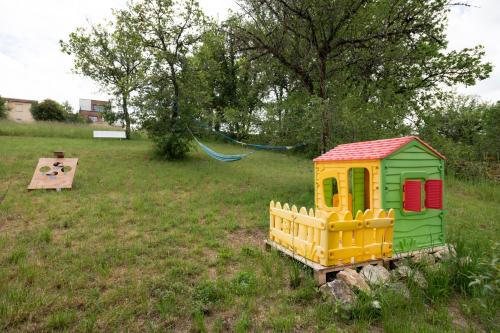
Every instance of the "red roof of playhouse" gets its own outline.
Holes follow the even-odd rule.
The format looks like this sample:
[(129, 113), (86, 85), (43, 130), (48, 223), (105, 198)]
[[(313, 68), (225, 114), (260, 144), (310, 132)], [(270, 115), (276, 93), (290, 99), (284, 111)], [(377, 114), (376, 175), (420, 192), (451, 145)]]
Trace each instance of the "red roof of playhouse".
[(313, 160), (314, 162), (333, 161), (362, 160), (376, 160), (385, 158), (403, 146), (412, 141), (416, 140), (426, 147), (439, 157), (445, 160), (445, 157), (419, 138), (415, 136), (409, 136), (405, 137), (359, 142), (338, 145), (329, 151), (318, 157)]

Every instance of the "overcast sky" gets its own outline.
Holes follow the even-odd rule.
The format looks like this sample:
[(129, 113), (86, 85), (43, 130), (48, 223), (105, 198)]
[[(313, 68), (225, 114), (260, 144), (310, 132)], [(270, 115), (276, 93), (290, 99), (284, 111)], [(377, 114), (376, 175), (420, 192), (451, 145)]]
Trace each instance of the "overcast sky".
[[(51, 98), (61, 102), (68, 100), (77, 110), (79, 98), (105, 99), (109, 98), (92, 81), (71, 72), (72, 62), (70, 57), (60, 52), (59, 39), (67, 39), (68, 34), (80, 26), (87, 26), (88, 22), (97, 23), (110, 16), (112, 8), (123, 8), (127, 0), (0, 0), (0, 96), (7, 97), (39, 100)], [(470, 1), (473, 7), (455, 7), (450, 13), (448, 30), (449, 42), (449, 49), (459, 49), (480, 44), (485, 47), (486, 55), (485, 60), (494, 64), (494, 69), (489, 79), (483, 81), (472, 87), (457, 87), (458, 92), (477, 95), (486, 101), (496, 101), (500, 99), (500, 1), (492, 0)], [(201, 6), (208, 15), (224, 19), (228, 10), (238, 8), (232, 0), (199, 0)]]

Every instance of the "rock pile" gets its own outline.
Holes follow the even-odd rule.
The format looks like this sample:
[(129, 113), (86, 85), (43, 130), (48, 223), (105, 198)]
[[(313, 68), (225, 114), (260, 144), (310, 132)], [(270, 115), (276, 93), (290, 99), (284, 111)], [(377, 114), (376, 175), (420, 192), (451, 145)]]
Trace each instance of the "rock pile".
[[(397, 268), (390, 272), (382, 266), (376, 265), (365, 265), (358, 273), (355, 269), (347, 268), (337, 273), (336, 279), (321, 286), (320, 289), (322, 293), (332, 298), (344, 309), (351, 309), (358, 298), (357, 293), (363, 293), (372, 294), (375, 289), (383, 287), (390, 291), (407, 299), (411, 297), (409, 289), (404, 281), (409, 281), (418, 287), (424, 289), (428, 287), (428, 283), (419, 267), (426, 267), (426, 269), (433, 270), (439, 269), (439, 261), (444, 260), (456, 255), (456, 253), (453, 247), (446, 247), (434, 253), (417, 253), (410, 259), (415, 263), (417, 268), (411, 268), (406, 261), (395, 262)], [(380, 303), (376, 299), (372, 304), (374, 308), (380, 308)]]

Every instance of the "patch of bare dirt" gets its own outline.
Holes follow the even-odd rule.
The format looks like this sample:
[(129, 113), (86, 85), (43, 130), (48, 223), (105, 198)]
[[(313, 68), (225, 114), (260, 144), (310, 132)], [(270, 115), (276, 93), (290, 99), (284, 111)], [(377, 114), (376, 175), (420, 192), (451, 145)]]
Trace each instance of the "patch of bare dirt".
[(462, 314), (460, 310), (456, 304), (455, 304), (448, 306), (448, 313), (452, 321), (453, 325), (454, 325), (462, 329), (466, 329), (469, 326), (467, 321)]
[(244, 246), (259, 248), (263, 248), (264, 244), (264, 240), (267, 235), (259, 230), (241, 229), (240, 229), (226, 233), (226, 238), (228, 242), (227, 244), (234, 249), (240, 249)]

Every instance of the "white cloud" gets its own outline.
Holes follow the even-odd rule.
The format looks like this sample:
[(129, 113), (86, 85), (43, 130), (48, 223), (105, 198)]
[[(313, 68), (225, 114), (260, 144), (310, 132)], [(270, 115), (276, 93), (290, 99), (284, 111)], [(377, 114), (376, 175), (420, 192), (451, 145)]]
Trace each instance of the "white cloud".
[(448, 48), (457, 50), (468, 47), (473, 47), (477, 45), (483, 45), (486, 53), (484, 59), (494, 65), (493, 71), (488, 79), (482, 81), (471, 87), (460, 86), (456, 88), (461, 93), (477, 95), (486, 101), (500, 101), (500, 46), (499, 42), (500, 38), (500, 1), (493, 0), (475, 1), (470, 1), (471, 7), (453, 7), (449, 16), (448, 35), (449, 43)]
[[(127, 0), (11, 0), (0, 1), (0, 11), (2, 18), (0, 22), (0, 96), (41, 100), (49, 97), (61, 102), (67, 100), (77, 109), (79, 98), (109, 98), (92, 81), (71, 72), (72, 62), (70, 57), (60, 52), (59, 40), (64, 39), (79, 26), (87, 26), (89, 21), (95, 23), (111, 17), (111, 8), (123, 8)], [(497, 42), (500, 34), (500, 2), (490, 0), (473, 3), (480, 7), (462, 8), (454, 8), (450, 14), (448, 34), (450, 40), (449, 49), (457, 49), (482, 44), (486, 49), (486, 59), (495, 65), (495, 69), (490, 78), (472, 87), (458, 87), (459, 91), (482, 96), (485, 100), (500, 100), (500, 47)], [(200, 5), (207, 14), (221, 20), (225, 18), (229, 9), (234, 10), (238, 8), (233, 0), (201, 0)]]
[(99, 87), (90, 80), (71, 73), (72, 63), (71, 58), (60, 51), (59, 40), (64, 39), (77, 27), (87, 25), (88, 21), (97, 22), (110, 16), (112, 8), (122, 7), (126, 2), (122, 0), (109, 0), (105, 1), (91, 0), (84, 1), (72, 0), (60, 1), (56, 0), (36, 1), (18, 0), (16, 1), (1, 1), (0, 6), (0, 12), (2, 16), (0, 23), (0, 95), (7, 97), (22, 98), (39, 100), (47, 98), (55, 99), (61, 102), (67, 100), (77, 109), (79, 97), (107, 98), (107, 95), (99, 91)]
[[(47, 98), (55, 99), (61, 102), (67, 100), (77, 109), (79, 98), (109, 99), (108, 95), (100, 90), (98, 86), (88, 79), (72, 73), (72, 61), (69, 56), (60, 52), (59, 40), (68, 38), (68, 35), (78, 27), (100, 22), (105, 19), (111, 19), (111, 8), (124, 8), (127, 0), (16, 0), (10, 1), (6, 0), (0, 2), (0, 11), (2, 19), (0, 21), (0, 95), (7, 97), (41, 100)], [(229, 8), (235, 8), (234, 2), (230, 0), (201, 0), (200, 5), (207, 14), (224, 19)]]

